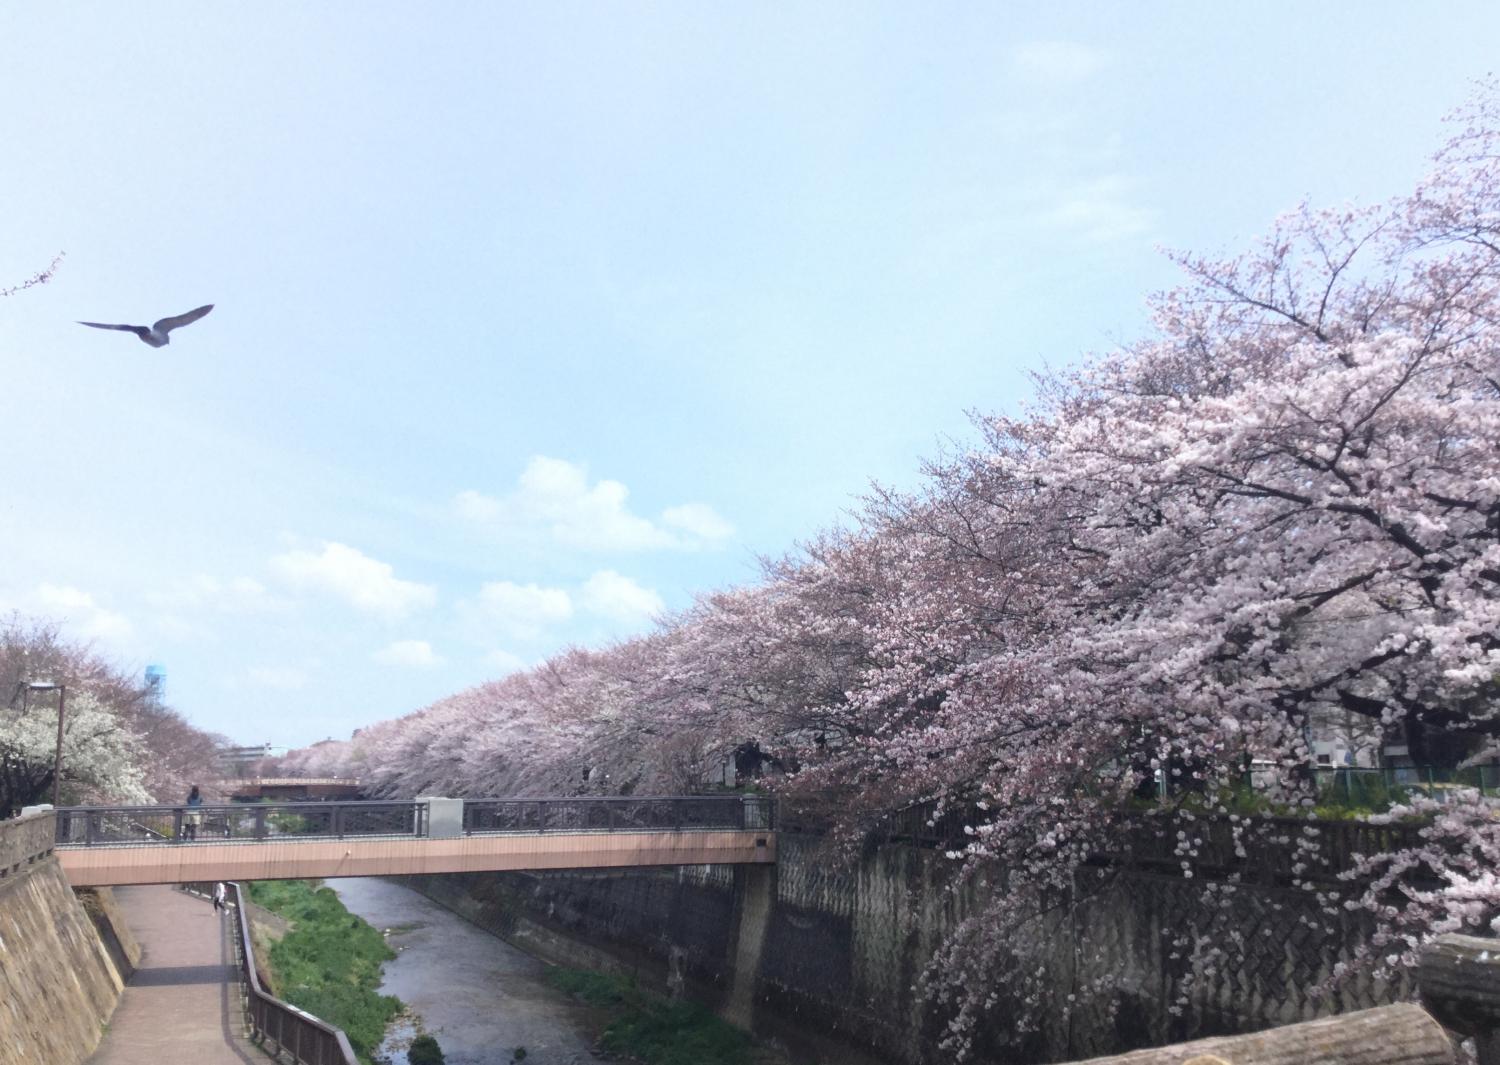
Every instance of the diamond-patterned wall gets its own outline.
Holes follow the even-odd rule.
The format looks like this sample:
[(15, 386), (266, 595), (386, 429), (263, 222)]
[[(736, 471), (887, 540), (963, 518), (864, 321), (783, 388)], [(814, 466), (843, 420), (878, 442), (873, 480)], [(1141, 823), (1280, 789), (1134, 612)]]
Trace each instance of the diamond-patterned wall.
[[(1333, 969), (1368, 932), (1359, 914), (1327, 915), (1311, 890), (1274, 883), (1239, 884), (1134, 866), (1081, 869), (1073, 896), (1018, 946), (1044, 989), (1040, 1032), (1017, 1031), (1014, 986), (997, 986), (997, 1004), (976, 1039), (975, 1061), (1036, 1062), (1069, 1060), (1212, 1035), (1253, 1030), (1405, 998), (1407, 990), (1362, 979), (1325, 993)], [(935, 950), (993, 887), (980, 878), (956, 880), (955, 867), (940, 851), (900, 845), (881, 846), (850, 864), (825, 851), (817, 836), (780, 836), (777, 893), (755, 986), (760, 1009), (878, 1050), (895, 1061), (937, 1063), (951, 1058), (938, 1048), (945, 1017), (914, 991)], [(501, 934), (521, 916), (632, 957), (666, 983), (683, 971), (710, 995), (729, 987), (734, 932), (734, 872), (725, 866), (606, 873), (475, 874), (464, 877), (463, 901), (452, 898), (456, 885), (415, 884)]]

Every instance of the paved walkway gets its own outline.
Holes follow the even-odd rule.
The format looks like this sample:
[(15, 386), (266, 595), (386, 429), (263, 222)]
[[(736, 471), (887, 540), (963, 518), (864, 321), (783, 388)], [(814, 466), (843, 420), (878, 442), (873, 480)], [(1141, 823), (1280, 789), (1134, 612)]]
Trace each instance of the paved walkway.
[(131, 931), (142, 948), (141, 966), (128, 983), (98, 1050), (89, 1060), (89, 1065), (263, 1065), (270, 1059), (242, 1037), (239, 1015), (237, 977), (227, 924), (206, 901), (165, 886), (116, 888), (116, 896)]

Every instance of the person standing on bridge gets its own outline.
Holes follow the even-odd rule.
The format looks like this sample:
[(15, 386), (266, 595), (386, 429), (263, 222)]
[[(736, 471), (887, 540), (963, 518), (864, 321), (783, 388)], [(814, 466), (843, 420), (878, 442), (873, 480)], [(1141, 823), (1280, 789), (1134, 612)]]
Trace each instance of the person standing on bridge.
[(188, 840), (195, 841), (198, 827), (203, 815), (197, 809), (202, 806), (203, 802), (198, 785), (193, 784), (186, 799), (187, 812), (183, 820), (183, 837)]
[(216, 882), (213, 889), (212, 898), (214, 908), (216, 913), (226, 908), (226, 885), (222, 882)]

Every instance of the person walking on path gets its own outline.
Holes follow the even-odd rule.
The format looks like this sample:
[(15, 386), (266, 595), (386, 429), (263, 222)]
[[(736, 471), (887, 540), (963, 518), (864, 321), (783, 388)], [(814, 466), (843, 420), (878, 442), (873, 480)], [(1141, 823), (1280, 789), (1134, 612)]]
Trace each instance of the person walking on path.
[(213, 889), (212, 898), (214, 908), (216, 913), (226, 908), (226, 888), (224, 882), (216, 882)]
[(183, 837), (188, 840), (195, 841), (198, 827), (203, 815), (197, 809), (202, 806), (203, 802), (198, 785), (193, 784), (184, 804), (189, 808), (183, 819)]

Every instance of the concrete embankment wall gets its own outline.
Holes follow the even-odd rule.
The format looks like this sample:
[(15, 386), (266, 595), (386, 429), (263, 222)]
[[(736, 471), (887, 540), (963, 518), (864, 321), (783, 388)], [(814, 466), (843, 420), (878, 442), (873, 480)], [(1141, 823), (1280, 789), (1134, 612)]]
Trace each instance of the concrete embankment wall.
[[(51, 853), (54, 827), (50, 813), (0, 822), (0, 1065), (75, 1065), (84, 1061), (97, 1046), (123, 986), (121, 974), (90, 913), (75, 895)], [(140, 957), (120, 922), (121, 933), (114, 938), (114, 948), (124, 965)], [(93, 898), (99, 921), (113, 931), (113, 903), (106, 892)]]
[[(940, 1062), (951, 1058), (939, 1048), (946, 1017), (914, 990), (938, 946), (993, 888), (976, 879), (957, 881), (952, 863), (937, 852), (904, 846), (883, 846), (849, 867), (829, 858), (816, 839), (782, 834), (769, 912), (751, 951), (742, 930), (747, 913), (744, 873), (724, 866), (532, 874), (480, 874), (403, 878), (406, 883), (493, 933), (559, 963), (631, 971), (657, 986), (683, 983), (732, 1014), (736, 998), (749, 993), (758, 1030), (784, 1022), (827, 1031), (893, 1062)], [(1348, 960), (1365, 930), (1354, 917), (1327, 917), (1305, 891), (1240, 885), (1226, 896), (1224, 885), (1136, 871), (1083, 871), (1074, 900), (1060, 907), (1026, 951), (1051, 1002), (1043, 1002), (1041, 1030), (1020, 1034), (1001, 1008), (976, 1040), (976, 1058), (1020, 1062), (1067, 1060), (1210, 1035), (1247, 1031), (1391, 1001), (1401, 990), (1365, 983), (1326, 997), (1318, 992), (1337, 961)], [(754, 974), (736, 972), (736, 964), (754, 964)], [(1002, 1001), (1017, 989), (997, 985)]]
[[(941, 936), (971, 903), (967, 893), (948, 890), (947, 869), (925, 850), (886, 848), (852, 868), (841, 868), (818, 853), (816, 843), (783, 834), (765, 913), (746, 869), (722, 866), (560, 873), (474, 874), (396, 878), (488, 931), (558, 964), (634, 973), (655, 987), (685, 986), (738, 1021), (752, 1020), (755, 1028), (781, 1036), (786, 1028), (829, 1034), (890, 1061), (919, 1061), (928, 1056), (930, 1020), (911, 988)], [(742, 974), (735, 966), (749, 962), (756, 971)]]

